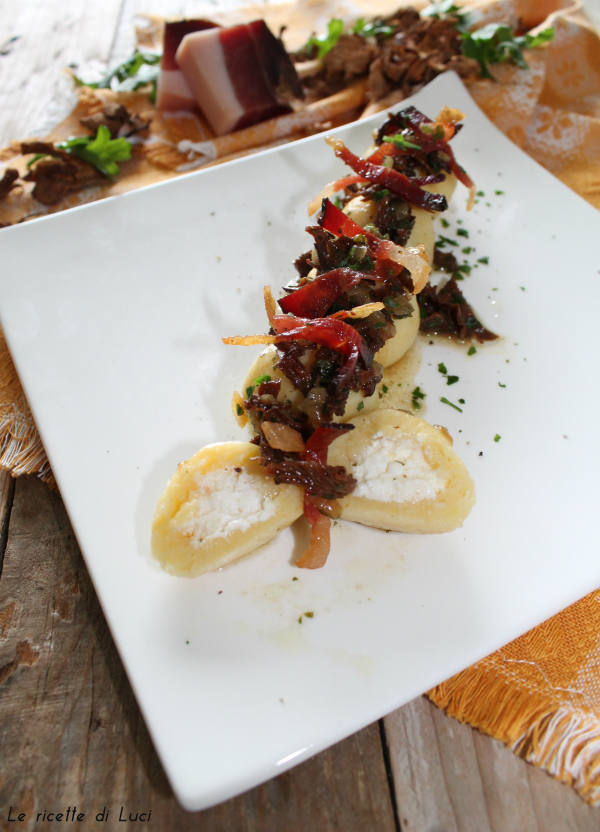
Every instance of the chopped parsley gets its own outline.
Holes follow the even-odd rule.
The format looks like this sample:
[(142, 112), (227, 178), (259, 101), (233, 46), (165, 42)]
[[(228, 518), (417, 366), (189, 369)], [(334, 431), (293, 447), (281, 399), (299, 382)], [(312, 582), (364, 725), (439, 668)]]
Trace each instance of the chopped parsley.
[(457, 267), (459, 272), (462, 272), (467, 275), (470, 275), (472, 268), (469, 264), (465, 262)]
[(483, 197), (485, 196), (485, 192), (481, 190), (479, 192), (478, 190), (476, 195), (479, 197)]
[(254, 386), (258, 388), (263, 382), (267, 382), (271, 380), (271, 376), (267, 374), (265, 374), (255, 378), (254, 382)]
[(423, 400), (427, 395), (421, 391), (419, 385), (412, 391), (412, 405), (413, 409), (420, 409), (421, 405), (419, 400)]
[(470, 356), (476, 353), (477, 351), (475, 347), (473, 346), (471, 346), (466, 354)]
[(461, 398), (461, 399), (458, 400), (460, 404), (465, 404), (465, 400)]
[(458, 236), (462, 236), (467, 238), (469, 237), (469, 233), (467, 229), (463, 228), (459, 228), (458, 230), (457, 228), (457, 234)]
[(384, 383), (382, 386), (382, 390), (384, 394), (387, 394), (389, 389)]
[(494, 442), (499, 442), (501, 438), (502, 437), (498, 434), (496, 434), (494, 438)]
[(246, 398), (249, 399), (250, 399), (253, 393), (255, 388), (254, 385), (252, 385), (246, 388)]
[(447, 228), (451, 225), (450, 224), (445, 218), (441, 218), (441, 221), (442, 227)]
[(446, 398), (441, 396), (440, 400), (441, 402), (446, 404), (452, 407), (458, 411), (462, 413), (463, 412), (461, 408), (451, 402)]
[(462, 253), (467, 254), (467, 255), (472, 253), (473, 248), (469, 246), (462, 249)]
[(489, 263), (489, 256), (484, 256), (486, 257), (482, 257), (477, 260), (478, 263), (488, 265)]
[(384, 189), (374, 192), (373, 197), (375, 201), (381, 201), (384, 197), (389, 195), (389, 193), (390, 193), (388, 189)]
[(495, 193), (497, 195), (503, 195), (506, 193), (502, 190), (496, 190)]
[(446, 237), (442, 235), (441, 234), (439, 240), (437, 243), (438, 248), (440, 248), (446, 245), (447, 244), (454, 246), (458, 246), (460, 244), (459, 243)]
[(499, 387), (504, 388), (506, 388), (506, 384), (501, 384), (503, 383), (498, 382)]
[(238, 404), (236, 404), (236, 412), (237, 416), (241, 416), (244, 414), (244, 410), (242, 406)]
[(364, 401), (361, 401), (357, 406), (357, 411), (361, 412), (360, 411), (364, 408)]
[(451, 385), (459, 381), (459, 377), (454, 375), (449, 375), (447, 378), (447, 385)]
[(443, 362), (442, 362), (438, 364), (438, 370), (441, 374), (446, 375), (447, 375), (447, 369), (444, 364)]

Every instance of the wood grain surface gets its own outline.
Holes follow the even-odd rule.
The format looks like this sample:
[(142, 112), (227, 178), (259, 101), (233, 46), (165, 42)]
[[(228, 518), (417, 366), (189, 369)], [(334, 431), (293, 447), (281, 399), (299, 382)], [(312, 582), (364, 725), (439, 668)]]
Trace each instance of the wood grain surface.
[[(59, 813), (75, 806), (84, 820), (68, 823), (71, 830), (141, 828), (127, 817), (151, 811), (151, 827), (166, 832), (401, 832), (589, 832), (600, 829), (600, 812), (585, 805), (574, 792), (521, 760), (496, 741), (450, 719), (422, 697), (277, 778), (224, 804), (199, 813), (187, 813), (177, 804), (157, 758), (98, 603), (59, 494), (31, 477), (15, 481), (0, 473), (0, 830), (61, 830), (66, 822), (44, 819), (44, 812)], [(0, 143), (41, 133), (68, 107), (68, 84), (62, 68), (73, 62), (89, 72), (125, 58), (133, 45), (133, 19), (141, 10), (168, 15), (210, 13), (217, 3), (185, 3), (168, 0), (106, 0), (98, 5), (75, 0), (0, 0)], [(103, 826), (95, 818), (106, 807), (111, 812)], [(8, 821), (10, 807), (13, 817), (25, 812), (25, 822)]]

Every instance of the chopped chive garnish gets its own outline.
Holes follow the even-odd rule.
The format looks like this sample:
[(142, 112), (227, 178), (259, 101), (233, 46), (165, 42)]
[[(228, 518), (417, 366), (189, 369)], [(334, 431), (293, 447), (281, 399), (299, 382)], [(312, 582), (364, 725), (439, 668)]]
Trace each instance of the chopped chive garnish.
[(504, 388), (506, 388), (506, 384), (501, 384), (503, 383), (498, 382), (499, 387)]
[(452, 407), (458, 411), (462, 413), (463, 412), (461, 408), (451, 402), (446, 398), (441, 396), (440, 400), (441, 402), (446, 404)]

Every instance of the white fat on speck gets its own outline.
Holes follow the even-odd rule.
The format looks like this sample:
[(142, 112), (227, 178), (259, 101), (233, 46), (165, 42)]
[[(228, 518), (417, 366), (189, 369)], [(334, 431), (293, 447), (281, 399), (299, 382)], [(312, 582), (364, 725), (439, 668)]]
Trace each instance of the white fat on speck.
[(263, 493), (259, 477), (248, 473), (244, 468), (238, 473), (233, 467), (211, 471), (204, 475), (197, 475), (198, 490), (192, 500), (195, 504), (194, 515), (180, 527), (184, 535), (189, 535), (192, 545), (199, 545), (214, 539), (227, 537), (236, 531), (245, 532), (254, 526), (271, 518), (276, 510), (275, 501)]
[(420, 444), (415, 438), (385, 436), (380, 432), (374, 433), (369, 444), (358, 458), (356, 465), (352, 467), (352, 473), (358, 483), (352, 495), (382, 502), (406, 503), (434, 498), (444, 488), (444, 481), (427, 462)]

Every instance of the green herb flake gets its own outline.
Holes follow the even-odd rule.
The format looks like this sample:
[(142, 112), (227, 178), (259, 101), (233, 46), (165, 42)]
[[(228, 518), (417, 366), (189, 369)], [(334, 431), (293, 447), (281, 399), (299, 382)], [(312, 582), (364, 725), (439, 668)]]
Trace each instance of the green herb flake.
[(297, 581), (298, 579), (298, 577), (294, 576), (292, 579), (292, 581)]
[(506, 384), (501, 384), (503, 383), (498, 382), (498, 386), (502, 388), (506, 388)]
[(469, 356), (474, 355), (477, 351), (475, 347), (473, 346), (471, 346), (467, 352), (468, 357)]
[(495, 190), (495, 194), (498, 195), (503, 195), (506, 193), (502, 190)]
[(472, 253), (473, 249), (469, 246), (462, 249), (462, 253), (467, 254), (467, 255)]
[(412, 392), (412, 407), (417, 410), (420, 409), (421, 405), (419, 400), (423, 400), (426, 396), (426, 394), (422, 392), (418, 385)]
[(306, 611), (303, 615), (308, 618), (312, 618), (314, 617), (314, 613), (311, 611), (307, 612)]
[(364, 408), (364, 401), (361, 401), (357, 406), (357, 411), (361, 412), (360, 411)]
[(388, 385), (383, 384), (382, 386), (382, 390), (384, 394), (387, 394), (389, 389), (387, 386)]
[(523, 291), (526, 291), (525, 287), (523, 286), (518, 287)]
[(459, 377), (454, 375), (449, 375), (447, 378), (447, 385), (451, 385), (459, 381)]
[(253, 393), (255, 388), (254, 385), (252, 385), (246, 388), (246, 398), (249, 399), (250, 399)]
[(451, 225), (450, 224), (445, 218), (441, 218), (441, 223), (442, 227), (447, 228)]
[(112, 139), (109, 129), (104, 125), (99, 125), (96, 137), (87, 136), (74, 138), (56, 145), (57, 148), (64, 150), (90, 164), (108, 178), (117, 176), (120, 171), (117, 162), (125, 161), (131, 158), (131, 144), (124, 138)]
[(380, 201), (390, 193), (388, 189), (383, 189), (374, 192), (373, 197), (375, 201)]
[(500, 441), (501, 437), (499, 434), (496, 434), (494, 438), (494, 442), (496, 442), (496, 443)]
[(399, 133), (393, 136), (384, 136), (383, 139), (384, 142), (388, 142), (394, 144), (397, 148), (402, 149), (415, 149), (420, 150), (421, 146), (413, 142), (409, 141), (406, 137)]
[(443, 362), (442, 362), (438, 364), (438, 370), (441, 374), (446, 375), (447, 375), (447, 369), (444, 364)]
[(479, 197), (484, 197), (485, 195), (485, 191), (484, 193), (481, 189), (480, 191), (477, 191), (476, 195)]
[(451, 402), (446, 398), (441, 396), (440, 401), (443, 403), (447, 404), (461, 413), (463, 412), (461, 408)]
[(236, 414), (241, 417), (244, 413), (244, 410), (242, 406), (238, 404), (236, 404)]
[(264, 382), (268, 382), (271, 380), (271, 376), (267, 374), (265, 374), (255, 378), (254, 382), (254, 386), (257, 388)]
[(316, 49), (318, 58), (322, 59), (327, 53), (331, 51), (338, 41), (343, 32), (344, 24), (341, 19), (334, 18), (329, 21), (327, 34), (321, 37), (310, 37), (304, 48), (311, 53)]
[(477, 262), (481, 264), (488, 265), (489, 263), (489, 256), (485, 256), (478, 259)]
[(464, 404), (466, 403), (464, 399), (462, 399), (462, 398), (458, 400), (460, 404)]
[[(454, 246), (459, 246), (459, 243), (446, 237), (442, 235), (440, 235), (439, 241), (441, 241), (442, 246), (443, 245), (448, 244)], [(440, 246), (440, 242), (436, 244), (439, 248)]]
[(460, 265), (459, 264), (458, 269), (461, 273), (462, 272), (467, 275), (470, 275), (472, 268), (468, 263), (464, 263)]
[(469, 233), (467, 229), (463, 228), (459, 228), (458, 230), (457, 228), (457, 235), (460, 236), (467, 238), (469, 237)]

